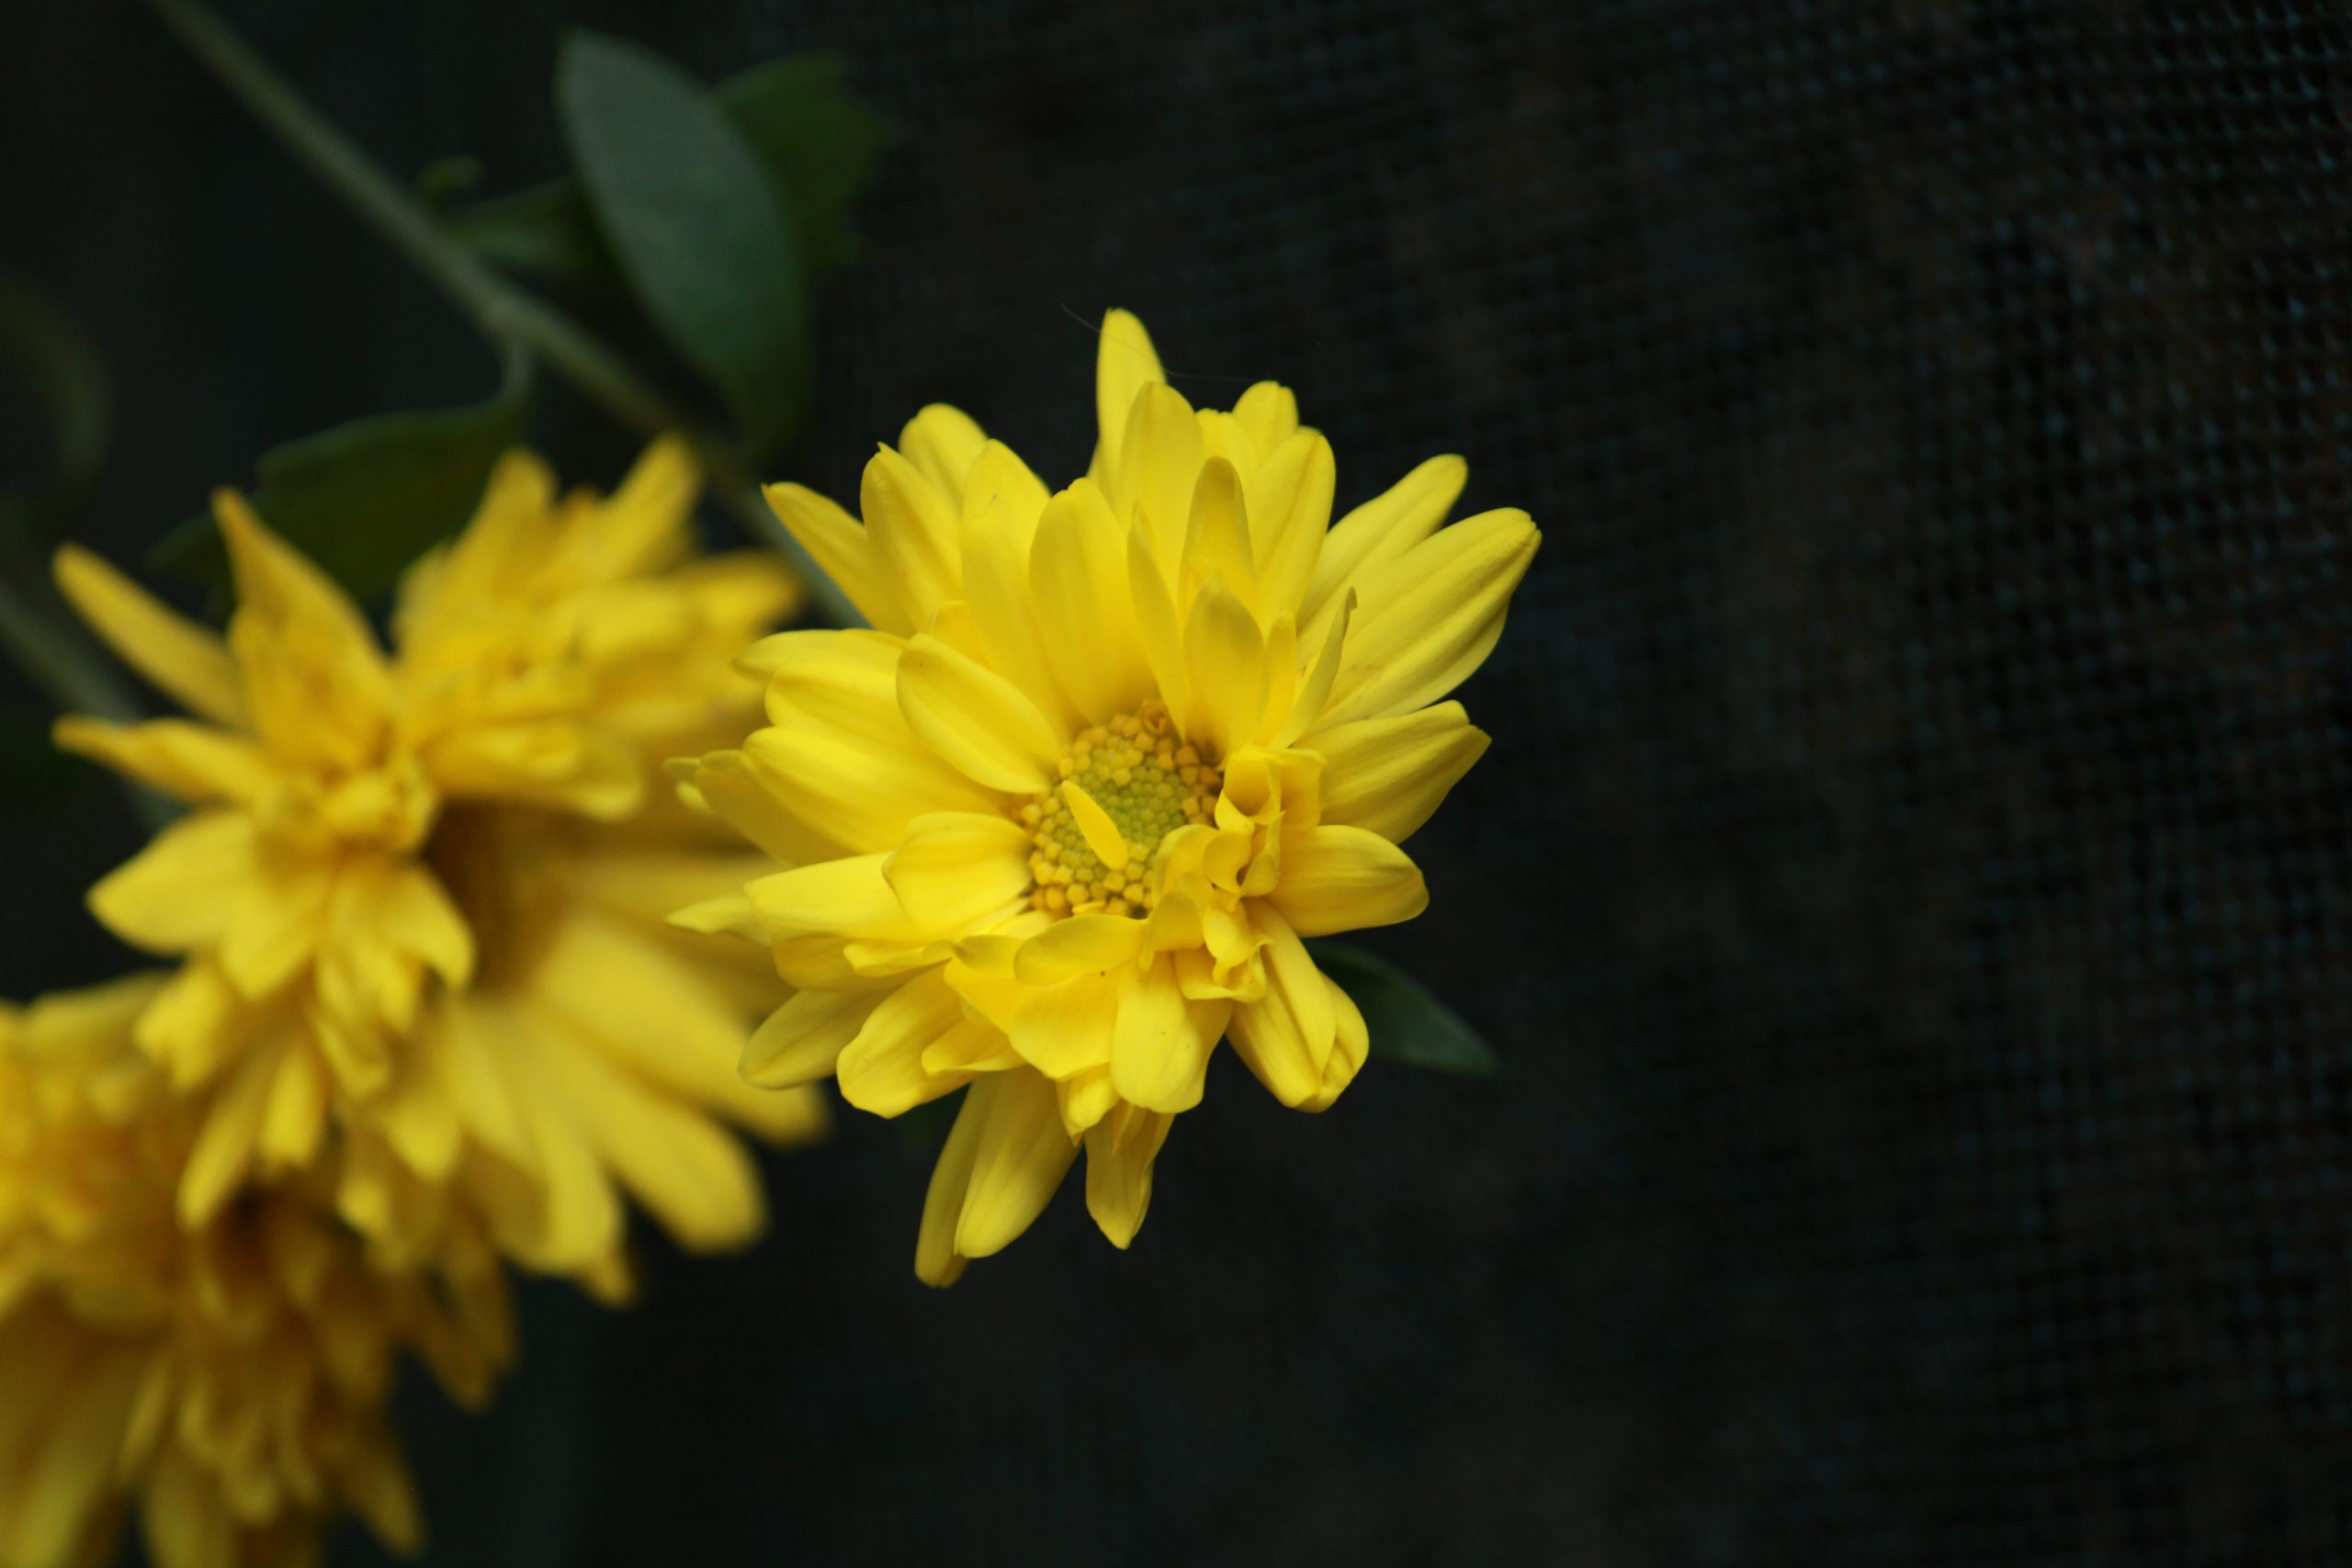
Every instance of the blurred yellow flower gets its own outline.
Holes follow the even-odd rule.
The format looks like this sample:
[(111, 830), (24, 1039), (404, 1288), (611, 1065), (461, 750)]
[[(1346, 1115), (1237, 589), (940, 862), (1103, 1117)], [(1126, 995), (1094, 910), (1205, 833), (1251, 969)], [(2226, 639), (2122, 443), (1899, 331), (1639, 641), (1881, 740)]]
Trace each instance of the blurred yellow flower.
[(1459, 704), (1440, 701), (1487, 657), (1539, 538), (1524, 512), (1491, 511), (1441, 528), (1467, 476), (1460, 458), (1435, 457), (1333, 525), (1334, 456), (1280, 385), (1252, 386), (1230, 412), (1194, 409), (1167, 383), (1140, 322), (1114, 311), (1101, 334), (1097, 446), (1091, 475), (1055, 494), (960, 412), (926, 408), (865, 469), (861, 522), (801, 486), (771, 488), (775, 511), (876, 628), (779, 634), (738, 661), (764, 682), (768, 727), (691, 769), (687, 790), (790, 868), (680, 915), (690, 928), (759, 928), (796, 994), (756, 1032), (743, 1063), (753, 1082), (792, 1086), (834, 1074), (851, 1103), (887, 1116), (971, 1085), (933, 1179), (918, 1246), (917, 1272), (938, 1284), (1018, 1236), (1051, 1198), (1082, 1143), (1090, 1212), (1122, 1247), (1145, 1217), (1154, 1159), (1175, 1115), (1199, 1103), (1210, 1055), (1222, 1037), (1284, 1105), (1319, 1111), (1343, 1091), (1367, 1055), (1363, 1017), (1317, 967), (1301, 939), (1412, 919), (1427, 903), (1421, 874), (1399, 848), (1487, 747)]
[(660, 758), (740, 727), (746, 703), (724, 657), (775, 624), (797, 600), (797, 584), (763, 554), (694, 559), (689, 513), (699, 478), (679, 443), (657, 442), (614, 496), (558, 495), (545, 465), (522, 452), (503, 458), (469, 527), (412, 570), (399, 594), (390, 658), (351, 601), (227, 491), (214, 499), (240, 595), (224, 640), (175, 615), (83, 550), (61, 552), (58, 577), (79, 610), (132, 666), (197, 716), (120, 727), (72, 717), (58, 726), (61, 743), (190, 804), (192, 811), (91, 892), (98, 918), (135, 946), (186, 961), (138, 1021), (137, 1039), (179, 1086), (218, 1085), (178, 1193), (182, 1218), (201, 1226), (246, 1182), (307, 1168), (335, 1148), (338, 1211), (381, 1247), (428, 1257), (443, 1229), (476, 1213), (514, 1258), (614, 1293), (625, 1289), (623, 1188), (690, 1247), (744, 1243), (763, 1223), (755, 1168), (722, 1120), (781, 1140), (817, 1130), (821, 1104), (754, 1094), (732, 1071), (741, 1033), (758, 1014), (756, 963), (661, 922), (676, 902), (743, 881), (743, 852), (649, 785)]
[(9, 1568), (65, 1568), (107, 1562), (127, 1507), (136, 1501), (151, 1557), (161, 1568), (240, 1568), (314, 1562), (322, 1525), (347, 1509), (395, 1551), (414, 1551), (422, 1537), (414, 1493), (384, 1410), (400, 1353), (420, 1354), (456, 1399), (479, 1406), (511, 1350), (505, 1274), (483, 1236), (453, 1226), (430, 1269), (380, 1269), (329, 1207), (325, 1183), (312, 1178), (253, 1191), (191, 1229), (175, 1213), (179, 1171), (201, 1133), (203, 1098), (172, 1095), (160, 1069), (130, 1043), (132, 1024), (164, 981), (144, 976), (0, 1011), (0, 1563)]

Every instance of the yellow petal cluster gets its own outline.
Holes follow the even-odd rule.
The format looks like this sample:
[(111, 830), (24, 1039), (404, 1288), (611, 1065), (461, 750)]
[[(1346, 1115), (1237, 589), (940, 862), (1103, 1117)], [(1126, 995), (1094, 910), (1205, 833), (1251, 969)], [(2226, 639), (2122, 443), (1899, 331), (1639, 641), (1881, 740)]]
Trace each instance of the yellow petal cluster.
[(322, 1525), (348, 1510), (393, 1550), (414, 1551), (422, 1535), (412, 1483), (386, 1418), (386, 1399), (401, 1353), (424, 1359), (454, 1398), (478, 1405), (511, 1349), (503, 1269), (479, 1231), (451, 1226), (429, 1263), (386, 1268), (332, 1212), (332, 1183), (322, 1171), (255, 1190), (192, 1227), (177, 1214), (178, 1178), (205, 1123), (207, 1092), (177, 1095), (130, 1034), (164, 980), (143, 976), (0, 1011), (0, 1563), (8, 1568), (68, 1568), (105, 1562), (132, 1506), (158, 1568), (274, 1568), (316, 1562)]
[(612, 497), (559, 492), (544, 463), (523, 452), (503, 458), (464, 534), (415, 566), (401, 587), (389, 652), (351, 600), (228, 491), (215, 497), (238, 593), (225, 639), (175, 615), (85, 551), (61, 553), (59, 581), (92, 626), (192, 716), (125, 726), (65, 719), (61, 743), (186, 803), (189, 812), (91, 892), (90, 907), (119, 937), (180, 964), (135, 1022), (135, 1038), (178, 1091), (206, 1090), (205, 1110), (176, 1190), (179, 1216), (192, 1229), (217, 1223), (247, 1187), (331, 1168), (335, 1211), (388, 1257), (432, 1258), (448, 1233), (480, 1224), (508, 1257), (615, 1293), (626, 1288), (624, 1192), (695, 1249), (742, 1244), (763, 1224), (753, 1165), (729, 1123), (779, 1140), (815, 1131), (820, 1104), (752, 1093), (732, 1071), (741, 1032), (757, 1014), (755, 964), (663, 924), (669, 908), (741, 882), (749, 856), (655, 788), (660, 758), (738, 728), (745, 707), (724, 659), (793, 607), (797, 585), (766, 556), (695, 557), (689, 513), (700, 479), (681, 443), (655, 443)]
[(872, 629), (781, 633), (738, 660), (764, 684), (767, 727), (682, 771), (687, 795), (788, 867), (679, 917), (690, 928), (756, 930), (796, 993), (754, 1034), (743, 1065), (754, 1083), (797, 1086), (833, 1074), (851, 1103), (886, 1116), (970, 1086), (929, 1189), (917, 1272), (938, 1284), (1008, 1244), (1042, 1211), (1082, 1146), (1089, 1209), (1110, 1240), (1125, 1247), (1145, 1217), (1154, 1160), (1175, 1116), (1199, 1104), (1211, 1053), (1224, 1040), (1283, 1105), (1320, 1111), (1347, 1088), (1368, 1052), (1363, 1018), (1317, 966), (1302, 939), (1411, 919), (1427, 903), (1422, 875), (1400, 848), (1487, 745), (1448, 694), (1488, 656), (1540, 537), (1524, 512), (1494, 510), (1445, 525), (1467, 476), (1460, 458), (1436, 457), (1333, 523), (1334, 454), (1278, 384), (1252, 386), (1230, 412), (1194, 408), (1169, 384), (1141, 323), (1114, 311), (1099, 342), (1097, 446), (1089, 475), (1057, 491), (956, 410), (927, 407), (865, 469), (859, 517), (795, 484), (769, 490), (775, 512), (872, 623)]

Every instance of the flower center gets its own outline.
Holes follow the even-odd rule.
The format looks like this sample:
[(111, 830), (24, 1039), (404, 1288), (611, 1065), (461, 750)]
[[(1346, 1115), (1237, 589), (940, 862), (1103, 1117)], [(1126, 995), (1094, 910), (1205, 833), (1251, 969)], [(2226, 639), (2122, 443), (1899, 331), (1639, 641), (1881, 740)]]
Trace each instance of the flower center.
[(444, 810), (423, 854), (470, 929), (477, 947), (473, 988), (486, 990), (527, 978), (554, 936), (569, 891), (562, 872), (570, 827), (552, 814), (524, 807), (467, 803)]
[(1137, 917), (1150, 909), (1156, 894), (1149, 874), (1150, 861), (1167, 834), (1185, 825), (1206, 822), (1223, 784), (1217, 771), (1176, 733), (1164, 705), (1155, 698), (1136, 712), (1082, 732), (1058, 764), (1061, 783), (1023, 804), (1020, 819), (1033, 836), (1031, 907), (1055, 914), (1104, 913)]

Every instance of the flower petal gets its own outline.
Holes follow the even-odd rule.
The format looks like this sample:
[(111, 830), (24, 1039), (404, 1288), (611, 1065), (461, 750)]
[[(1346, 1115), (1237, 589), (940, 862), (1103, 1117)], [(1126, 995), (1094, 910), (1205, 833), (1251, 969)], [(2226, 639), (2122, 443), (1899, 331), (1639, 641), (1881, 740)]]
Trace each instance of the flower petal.
[(235, 728), (245, 722), (243, 699), (236, 668), (220, 635), (175, 613), (94, 554), (76, 546), (64, 545), (56, 553), (53, 568), (58, 586), (85, 621), (129, 664), (147, 681), (196, 715)]
[(1323, 755), (1321, 813), (1324, 822), (1362, 827), (1400, 844), (1430, 818), (1447, 794), (1488, 749), (1489, 736), (1470, 724), (1460, 703), (1448, 702), (1390, 717), (1363, 720), (1321, 730), (1302, 742), (1302, 746)]
[(766, 637), (744, 657), (755, 660), (763, 678), (765, 708), (771, 724), (821, 728), (911, 750), (919, 745), (899, 711), (896, 694), (897, 663), (907, 644), (903, 637), (865, 629), (790, 631)]
[(1005, 678), (926, 633), (910, 639), (898, 665), (898, 704), (910, 727), (941, 756), (969, 778), (987, 787), (1022, 795), (1050, 788), (1064, 741), (1027, 696)]
[(1095, 471), (1099, 481), (1117, 471), (1121, 438), (1138, 394), (1146, 385), (1164, 383), (1166, 378), (1148, 333), (1136, 316), (1121, 309), (1107, 312), (1098, 337), (1096, 388), (1099, 440)]
[(965, 1112), (983, 1118), (968, 1185), (956, 1230), (955, 1251), (968, 1258), (994, 1255), (1025, 1231), (1050, 1201), (1076, 1156), (1077, 1148), (1061, 1123), (1057, 1092), (1051, 1081), (1034, 1072), (1017, 1070), (987, 1076), (974, 1085)]
[(1015, 1009), (1008, 1035), (1015, 1051), (1032, 1066), (1057, 1081), (1110, 1065), (1118, 1006), (1118, 983), (1106, 976), (1088, 975), (1058, 985), (1027, 991)]
[(1190, 1110), (1201, 1101), (1208, 1059), (1230, 1016), (1232, 1002), (1223, 999), (1188, 1001), (1180, 988), (1173, 963), (1163, 959), (1143, 974), (1129, 976), (1121, 987), (1113, 1046), (1113, 1081), (1121, 1098), (1147, 1109), (1173, 1112)]
[(1029, 836), (1021, 825), (1001, 815), (978, 813), (937, 813), (915, 818), (899, 848), (884, 860), (883, 873), (914, 927), (922, 931), (961, 935), (1023, 898), (1031, 884)]
[(1298, 1107), (1315, 1097), (1323, 1088), (1323, 1068), (1332, 1051), (1339, 1021), (1329, 986), (1294, 931), (1272, 911), (1260, 908), (1257, 922), (1264, 937), (1268, 987), (1261, 999), (1237, 1005), (1229, 1032), (1238, 1055), (1272, 1094), (1286, 1106)]
[(867, 463), (861, 487), (861, 506), (876, 555), (901, 606), (916, 627), (925, 626), (943, 604), (961, 599), (960, 534), (956, 512), (922, 475), (897, 451), (883, 446)]
[(998, 801), (927, 750), (912, 752), (820, 728), (797, 726), (762, 728), (747, 739), (741, 751), (752, 778), (805, 828), (855, 853), (895, 847), (913, 818), (934, 811), (992, 810)]
[(1219, 761), (1251, 740), (1265, 707), (1267, 688), (1266, 649), (1260, 629), (1245, 604), (1220, 581), (1211, 581), (1193, 599), (1184, 630), (1184, 651), (1189, 682), (1184, 734), (1206, 742)]
[(922, 1065), (924, 1050), (965, 1019), (961, 999), (934, 968), (915, 977), (885, 997), (841, 1054), (835, 1069), (841, 1090), (850, 1104), (876, 1115), (893, 1117), (951, 1091), (969, 1080), (970, 1074), (932, 1075)]
[(1282, 879), (1269, 899), (1299, 935), (1311, 937), (1392, 924), (1414, 919), (1427, 908), (1428, 897), (1422, 874), (1402, 850), (1378, 834), (1352, 826), (1319, 826), (1283, 833)]
[(177, 953), (220, 941), (245, 899), (241, 896), (262, 876), (256, 832), (252, 819), (239, 812), (198, 813), (165, 827), (138, 855), (94, 885), (86, 898), (93, 914), (124, 941), (155, 953)]
[(1146, 1216), (1151, 1193), (1153, 1166), (1175, 1118), (1170, 1115), (1129, 1106), (1091, 1126), (1083, 1138), (1087, 1156), (1086, 1192), (1088, 1209), (1104, 1235), (1123, 1251), (1129, 1246)]
[(56, 745), (190, 804), (223, 801), (251, 803), (271, 787), (279, 775), (266, 753), (240, 735), (182, 720), (165, 719), (133, 725), (117, 725), (76, 716), (58, 718), (52, 734)]
[(867, 1018), (890, 993), (840, 993), (800, 990), (765, 1019), (744, 1047), (739, 1066), (743, 1079), (760, 1089), (775, 1089), (809, 1083), (832, 1076), (842, 1052), (863, 1028)]
[(783, 483), (768, 485), (763, 492), (772, 511), (815, 561), (878, 631), (904, 635), (915, 626), (882, 567), (865, 526), (831, 501), (799, 484)]
[(1198, 421), (1189, 402), (1172, 388), (1161, 384), (1145, 387), (1136, 397), (1119, 446), (1119, 458), (1111, 496), (1114, 511), (1123, 520), (1144, 523), (1162, 575), (1172, 581), (1181, 580), (1182, 552), (1188, 526), (1193, 495), (1202, 462), (1202, 441)]
[(1102, 973), (1128, 961), (1142, 949), (1148, 930), (1144, 921), (1120, 916), (1096, 913), (1072, 916), (1057, 921), (1023, 943), (1015, 957), (1015, 975), (1023, 985), (1048, 986), (1080, 976)]
[(1510, 594), (1532, 563), (1541, 537), (1525, 513), (1507, 508), (1463, 520), (1361, 579), (1362, 606), (1351, 629), (1332, 705), (1323, 716), (1326, 725), (1385, 716), (1417, 708), (1442, 697), (1480, 665), (1499, 639)]
[(1190, 604), (1204, 584), (1217, 579), (1246, 604), (1253, 604), (1256, 577), (1250, 514), (1239, 477), (1230, 461), (1214, 457), (1202, 465), (1192, 497), (1182, 553), (1179, 604)]
[(1460, 457), (1442, 456), (1425, 460), (1385, 493), (1352, 510), (1327, 531), (1309, 586), (1300, 606), (1305, 625), (1319, 632), (1328, 614), (1348, 586), (1360, 581), (1363, 574), (1397, 557), (1436, 531), (1466, 484), (1467, 466)]
[(1091, 723), (1102, 723), (1136, 707), (1152, 690), (1152, 676), (1130, 604), (1127, 529), (1118, 522), (1100, 490), (1091, 480), (1082, 480), (1050, 499), (1039, 518), (1030, 550), (1028, 574), (1031, 611), (1046, 660), (1071, 705)]
[(1283, 441), (1249, 479), (1248, 505), (1258, 584), (1254, 604), (1268, 618), (1299, 612), (1323, 547), (1336, 482), (1335, 460), (1329, 441), (1317, 432), (1302, 431)]
[(922, 409), (902, 429), (898, 448), (952, 509), (961, 509), (967, 477), (988, 438), (978, 424), (964, 412), (947, 404), (930, 404)]

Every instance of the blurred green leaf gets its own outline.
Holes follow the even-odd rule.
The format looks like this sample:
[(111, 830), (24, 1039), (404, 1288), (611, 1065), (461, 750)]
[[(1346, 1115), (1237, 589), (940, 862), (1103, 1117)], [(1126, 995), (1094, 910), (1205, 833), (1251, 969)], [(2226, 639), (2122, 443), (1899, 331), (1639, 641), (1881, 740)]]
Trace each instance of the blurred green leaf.
[(567, 177), (462, 209), (447, 220), (447, 232), (497, 265), (524, 275), (561, 281), (618, 286), (623, 280), (619, 267), (597, 226), (576, 181)]
[(56, 301), (22, 278), (0, 275), (0, 371), (26, 388), (47, 431), (54, 460), (54, 474), (38, 482), (12, 484), (0, 492), (0, 510), (10, 527), (48, 538), (83, 503), (97, 475), (107, 447), (112, 416), (111, 386), (104, 362), (91, 339)]
[(713, 96), (721, 110), (746, 138), (788, 199), (802, 239), (805, 263), (812, 276), (837, 270), (854, 261), (858, 238), (850, 220), (850, 208), (878, 160), (897, 138), (896, 125), (860, 98), (850, 85), (843, 57), (828, 51), (785, 57), (744, 71), (718, 86)]
[[(409, 412), (366, 417), (269, 450), (256, 461), (257, 484), (248, 498), (262, 518), (358, 599), (372, 599), (390, 590), (411, 562), (469, 521), (497, 457), (522, 437), (526, 405), (526, 378), (516, 371), (496, 396), (481, 403), (450, 410)], [(183, 524), (157, 544), (149, 558), (156, 568), (218, 585), (229, 581), (225, 549), (212, 518), (204, 515)]]
[(1483, 1076), (1495, 1073), (1500, 1065), (1494, 1052), (1461, 1018), (1416, 980), (1380, 956), (1349, 944), (1320, 941), (1309, 944), (1317, 966), (1352, 998), (1366, 1021), (1372, 1054), (1378, 1058), (1434, 1071)]
[(557, 98), (565, 131), (601, 231), (647, 311), (684, 357), (720, 387), (750, 442), (769, 445), (790, 427), (805, 394), (808, 360), (805, 276), (789, 214), (745, 138), (710, 105), (697, 84), (681, 69), (641, 47), (582, 31), (566, 38), (558, 64)]
[(469, 154), (455, 154), (439, 159), (426, 165), (417, 175), (414, 186), (419, 200), (429, 209), (436, 213), (446, 212), (456, 200), (479, 186), (484, 172), (481, 160)]
[[(851, 87), (842, 57), (825, 51), (782, 58), (741, 73), (705, 96), (742, 135), (788, 210), (801, 244), (803, 265), (811, 279), (854, 262), (858, 245), (849, 209), (875, 164), (897, 136), (894, 123), (869, 107)], [(618, 286), (625, 280), (575, 179), (567, 176), (447, 214), (447, 231), (494, 263), (518, 274), (563, 282)]]

